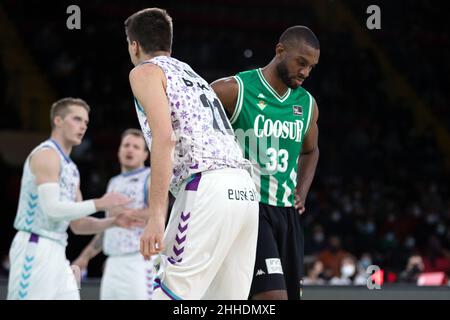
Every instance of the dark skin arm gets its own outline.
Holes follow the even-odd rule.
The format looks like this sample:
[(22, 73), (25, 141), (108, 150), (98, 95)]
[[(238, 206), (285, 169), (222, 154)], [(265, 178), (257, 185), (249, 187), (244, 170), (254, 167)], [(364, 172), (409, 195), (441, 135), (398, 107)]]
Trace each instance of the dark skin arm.
[(314, 101), (314, 110), (312, 122), (308, 132), (304, 139), (298, 162), (298, 171), (297, 184), (295, 192), (295, 207), (300, 214), (305, 213), (305, 201), (312, 182), (314, 177), (319, 156), (318, 137), (318, 127), (317, 123), (319, 112), (317, 104)]
[(215, 92), (222, 104), (227, 114), (228, 118), (231, 118), (235, 110), (238, 94), (239, 89), (238, 84), (233, 77), (224, 78), (214, 81), (211, 86)]
[[(302, 149), (298, 159), (299, 172), (295, 194), (295, 207), (301, 215), (304, 213), (305, 209), (304, 203), (313, 180), (319, 156), (318, 139), (318, 128), (317, 123), (319, 112), (317, 104), (314, 101), (314, 113), (310, 128), (303, 142)], [(238, 96), (239, 87), (236, 81), (233, 77), (218, 79), (212, 83), (211, 86), (219, 98), (229, 118), (233, 115), (235, 109)]]

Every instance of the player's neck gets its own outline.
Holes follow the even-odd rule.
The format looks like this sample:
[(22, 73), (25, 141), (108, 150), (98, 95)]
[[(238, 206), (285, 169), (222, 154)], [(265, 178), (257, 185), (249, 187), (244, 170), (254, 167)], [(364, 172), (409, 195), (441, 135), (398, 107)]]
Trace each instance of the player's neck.
[(58, 144), (64, 153), (65, 155), (70, 156), (70, 155), (73, 145), (58, 135), (59, 134), (52, 133), (50, 138)]
[(136, 171), (143, 168), (144, 166), (145, 165), (134, 167), (129, 167), (121, 165), (121, 173), (124, 174), (122, 173), (127, 173), (131, 172)]
[(261, 69), (263, 75), (265, 79), (269, 84), (280, 96), (284, 96), (284, 95), (288, 89), (288, 88), (283, 81), (279, 78), (275, 65), (271, 62), (265, 67)]
[(150, 54), (144, 53), (146, 54), (142, 53), (139, 58), (139, 64), (145, 61), (149, 60), (158, 56), (171, 56), (171, 53), (167, 51), (154, 51), (156, 52), (148, 53)]

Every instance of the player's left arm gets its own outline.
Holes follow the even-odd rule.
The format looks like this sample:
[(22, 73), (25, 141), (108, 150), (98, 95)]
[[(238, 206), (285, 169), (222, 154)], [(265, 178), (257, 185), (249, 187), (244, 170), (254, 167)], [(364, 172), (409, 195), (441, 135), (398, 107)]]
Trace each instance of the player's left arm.
[(319, 131), (317, 123), (319, 112), (316, 102), (314, 100), (314, 107), (313, 118), (311, 122), (309, 130), (304, 139), (298, 161), (298, 169), (297, 184), (295, 192), (295, 208), (298, 210), (299, 214), (303, 214), (305, 210), (305, 201), (314, 177), (319, 157), (318, 136)]
[[(73, 233), (79, 235), (85, 235), (98, 234), (111, 227), (118, 226), (116, 227), (132, 228), (140, 225), (132, 215), (126, 214), (120, 214), (114, 217), (101, 218), (91, 217), (84, 217), (70, 222), (70, 227)], [(77, 190), (76, 202), (82, 201), (83, 198), (80, 189)]]
[(163, 240), (168, 202), (168, 193), (170, 181), (172, 175), (173, 163), (172, 159), (175, 143), (170, 114), (169, 102), (166, 95), (166, 90), (167, 80), (162, 69), (155, 65), (151, 64), (146, 64), (135, 67), (130, 73), (129, 80), (134, 96), (143, 108), (147, 118), (150, 129), (152, 133), (152, 143), (150, 152), (152, 168), (151, 181), (149, 191), (149, 220), (141, 238), (141, 252), (147, 260), (150, 256), (157, 253), (163, 249)]

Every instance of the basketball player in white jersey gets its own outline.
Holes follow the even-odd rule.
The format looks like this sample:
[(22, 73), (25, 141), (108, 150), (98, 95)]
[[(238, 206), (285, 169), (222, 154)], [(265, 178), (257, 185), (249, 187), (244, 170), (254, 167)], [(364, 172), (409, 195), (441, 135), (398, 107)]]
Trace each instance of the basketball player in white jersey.
[(8, 287), (8, 299), (80, 299), (79, 292), (74, 274), (65, 255), (68, 235), (66, 230), (70, 226), (74, 234), (95, 234), (113, 226), (133, 227), (132, 219), (123, 214), (113, 218), (100, 219), (87, 216), (96, 212), (126, 205), (129, 201), (128, 197), (115, 193), (108, 193), (98, 199), (82, 201), (78, 168), (69, 157), (72, 147), (80, 144), (87, 129), (90, 108), (83, 99), (65, 98), (55, 102), (52, 106), (50, 115), (52, 128), (51, 137), (36, 147), (27, 158), (24, 165), (19, 202), (14, 227), (17, 231), (10, 249), (10, 258), (11, 264)]
[[(243, 157), (221, 104), (208, 83), (193, 71), (189, 65), (171, 57), (172, 20), (165, 10), (153, 8), (137, 12), (124, 21), (130, 57), (135, 67), (130, 73), (130, 81), (139, 121), (151, 153), (152, 170), (149, 197), (149, 220), (141, 238), (141, 252), (147, 259), (156, 254), (159, 267), (153, 299), (247, 299), (249, 292), (255, 258), (258, 222), (258, 201), (254, 184), (248, 172), (249, 164)], [(166, 230), (165, 224), (169, 189), (176, 198)]]
[[(100, 294), (100, 300), (150, 300), (153, 290), (153, 264), (143, 258), (139, 251), (140, 239), (144, 224), (131, 230), (117, 227), (109, 229), (93, 238), (80, 255), (73, 263), (82, 269), (86, 269), (90, 260), (102, 251), (108, 256), (101, 283)], [(127, 129), (122, 135), (121, 143), (118, 152), (118, 157), (121, 168), (121, 174), (114, 177), (108, 183), (108, 192), (118, 192), (132, 199), (132, 203), (121, 210), (135, 216), (139, 220), (145, 221), (148, 210), (142, 210), (148, 206), (148, 186), (151, 168), (145, 167), (144, 162), (148, 157), (148, 153), (145, 140), (141, 131), (137, 129)]]

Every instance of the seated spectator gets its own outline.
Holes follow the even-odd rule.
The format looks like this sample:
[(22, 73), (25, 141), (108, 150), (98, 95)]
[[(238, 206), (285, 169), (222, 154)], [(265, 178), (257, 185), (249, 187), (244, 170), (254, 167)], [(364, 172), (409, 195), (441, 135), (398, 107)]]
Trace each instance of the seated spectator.
[(424, 272), (445, 272), (448, 276), (450, 273), (450, 252), (442, 247), (441, 243), (438, 237), (432, 234), (429, 239), (427, 249), (425, 253), (422, 257), (424, 266)]
[(323, 285), (327, 283), (323, 277), (323, 273), (324, 269), (323, 264), (320, 260), (314, 260), (314, 261), (306, 266), (306, 276), (303, 280), (303, 284), (306, 285)]
[(339, 275), (332, 278), (329, 283), (332, 285), (351, 285), (355, 282), (354, 281), (359, 274), (356, 266), (355, 260), (352, 256), (348, 255), (341, 261), (340, 271)]
[(318, 260), (322, 262), (324, 267), (324, 274), (325, 278), (330, 279), (334, 277), (339, 277), (342, 263), (343, 259), (351, 254), (341, 248), (341, 241), (338, 236), (332, 235), (329, 239), (328, 247), (320, 252), (318, 256)]
[(408, 262), (405, 270), (401, 272), (399, 278), (399, 282), (413, 283), (417, 283), (417, 280), (419, 276), (424, 270), (425, 269), (423, 261), (421, 256), (417, 253), (411, 256), (408, 260)]

